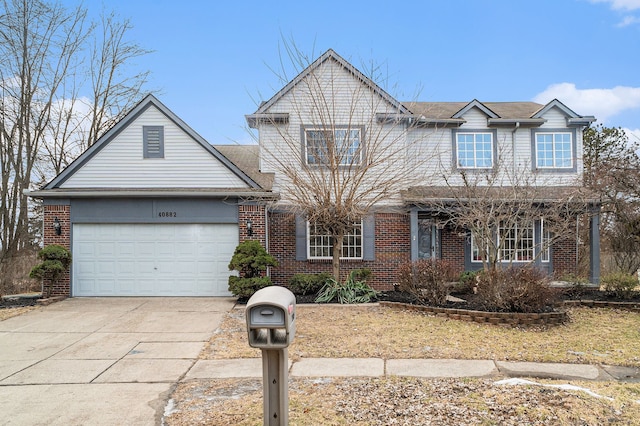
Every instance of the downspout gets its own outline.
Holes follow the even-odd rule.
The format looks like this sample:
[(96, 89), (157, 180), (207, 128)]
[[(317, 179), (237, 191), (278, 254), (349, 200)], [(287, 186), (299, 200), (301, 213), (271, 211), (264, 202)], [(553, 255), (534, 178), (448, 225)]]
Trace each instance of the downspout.
[(514, 128), (512, 132), (512, 162), (513, 172), (514, 176), (515, 176), (517, 172), (516, 167), (516, 133), (520, 126), (520, 122), (516, 122)]
[[(265, 220), (265, 248), (270, 255), (269, 239), (269, 236), (268, 207), (269, 206), (265, 205), (265, 212), (264, 216)], [(267, 267), (267, 276), (270, 277), (271, 267)]]

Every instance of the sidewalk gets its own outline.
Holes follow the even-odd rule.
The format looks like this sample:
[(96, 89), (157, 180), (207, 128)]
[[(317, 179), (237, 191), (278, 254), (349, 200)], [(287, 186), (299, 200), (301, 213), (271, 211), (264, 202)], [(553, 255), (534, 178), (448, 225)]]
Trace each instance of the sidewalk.
[[(289, 361), (289, 377), (364, 377), (405, 376), (429, 378), (452, 378), (475, 377), (508, 378), (543, 378), (569, 380), (589, 380), (635, 382), (640, 382), (640, 368), (599, 365), (551, 363), (516, 362), (484, 360), (422, 359), (395, 359), (385, 360), (378, 358), (310, 358), (297, 361)], [(262, 378), (262, 361), (260, 357), (241, 359), (198, 360), (182, 380), (228, 378)]]

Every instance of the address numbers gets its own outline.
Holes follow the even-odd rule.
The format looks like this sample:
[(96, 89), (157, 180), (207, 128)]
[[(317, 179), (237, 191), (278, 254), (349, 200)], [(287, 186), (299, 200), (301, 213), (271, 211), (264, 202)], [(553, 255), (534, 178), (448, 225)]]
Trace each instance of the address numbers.
[(166, 218), (173, 217), (177, 217), (177, 212), (173, 211), (160, 211), (162, 212), (158, 212), (158, 216), (161, 217)]

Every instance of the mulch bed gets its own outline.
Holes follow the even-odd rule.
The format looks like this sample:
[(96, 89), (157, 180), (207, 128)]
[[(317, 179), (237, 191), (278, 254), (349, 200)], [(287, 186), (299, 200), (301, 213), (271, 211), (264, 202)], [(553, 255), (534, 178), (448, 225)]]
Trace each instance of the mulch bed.
[(28, 306), (35, 306), (38, 302), (38, 297), (26, 297), (12, 298), (8, 298), (2, 297), (4, 298), (0, 298), (0, 309), (7, 308), (23, 307)]

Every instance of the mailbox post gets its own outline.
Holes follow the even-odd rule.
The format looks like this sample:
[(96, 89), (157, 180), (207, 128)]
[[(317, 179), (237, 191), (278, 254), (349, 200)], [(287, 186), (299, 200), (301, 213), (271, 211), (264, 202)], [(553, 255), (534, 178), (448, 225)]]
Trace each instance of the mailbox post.
[(276, 286), (269, 286), (257, 291), (247, 302), (246, 311), (247, 327), (249, 346), (262, 349), (263, 383), (263, 404), (264, 426), (283, 426), (288, 425), (288, 347), (295, 336), (295, 297), (293, 293), (284, 287)]

